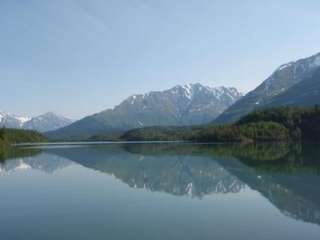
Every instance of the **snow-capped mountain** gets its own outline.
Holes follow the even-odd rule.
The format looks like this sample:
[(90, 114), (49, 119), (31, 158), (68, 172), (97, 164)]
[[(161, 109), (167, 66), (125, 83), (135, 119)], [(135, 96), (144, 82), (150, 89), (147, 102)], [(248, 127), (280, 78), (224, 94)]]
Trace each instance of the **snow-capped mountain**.
[(72, 120), (69, 119), (62, 116), (59, 116), (51, 112), (49, 112), (42, 115), (32, 118), (28, 121), (23, 124), (23, 128), (26, 129), (36, 130), (40, 132), (44, 132), (51, 131), (64, 127), (71, 124)]
[(4, 127), (4, 126), (8, 128), (22, 128), (24, 124), (25, 123), (31, 119), (30, 117), (23, 117), (11, 114), (10, 114), (3, 112), (0, 111), (0, 127)]
[[(141, 120), (139, 116), (135, 116), (135, 127), (140, 127), (156, 125), (192, 125), (201, 124), (209, 122), (224, 111), (229, 106), (232, 104), (242, 96), (235, 88), (219, 87), (215, 88), (207, 87), (198, 83), (196, 84), (189, 84), (182, 86), (179, 85), (172, 88), (161, 92), (150, 92), (146, 94), (133, 95), (127, 99), (115, 108), (114, 111), (121, 112), (125, 111), (129, 112), (137, 113), (141, 114), (148, 117)], [(156, 119), (148, 119), (155, 114), (159, 117)], [(133, 119), (130, 119), (131, 125)]]
[(131, 96), (115, 107), (77, 121), (69, 126), (50, 133), (49, 136), (56, 138), (66, 138), (79, 136), (86, 137), (97, 134), (123, 131), (135, 128), (151, 126), (164, 126), (171, 125), (173, 126), (202, 124), (210, 122), (236, 101), (243, 96), (234, 88), (221, 87), (215, 88), (208, 87), (197, 83), (181, 86), (179, 85), (167, 90), (161, 91), (155, 91), (144, 94), (139, 94)]
[(55, 130), (59, 128), (64, 127), (72, 123), (72, 121), (71, 120), (61, 116), (59, 116), (53, 113), (49, 112), (39, 116), (31, 118), (32, 117), (23, 117), (15, 115), (2, 112), (0, 112), (0, 127), (23, 129), (25, 129), (36, 130), (40, 132), (43, 132)]
[[(305, 80), (313, 77), (313, 76), (320, 67), (320, 53), (319, 53), (310, 57), (293, 62), (282, 65), (274, 71), (272, 75), (263, 82), (257, 88), (250, 92), (240, 100), (233, 105), (229, 108), (214, 121), (217, 123), (227, 123), (233, 122), (237, 120), (242, 116), (247, 114), (255, 109), (266, 105), (273, 101), (273, 97), (274, 98), (284, 93), (292, 87)], [(293, 98), (289, 101), (296, 102), (293, 95), (291, 95)], [(301, 94), (303, 93), (303, 89), (301, 89)]]

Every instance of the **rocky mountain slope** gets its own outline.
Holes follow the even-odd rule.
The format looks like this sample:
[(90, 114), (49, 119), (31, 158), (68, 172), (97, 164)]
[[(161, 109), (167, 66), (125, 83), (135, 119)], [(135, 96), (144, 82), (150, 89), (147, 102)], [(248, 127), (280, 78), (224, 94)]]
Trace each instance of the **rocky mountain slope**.
[[(307, 58), (285, 64), (279, 67), (273, 74), (254, 90), (250, 92), (230, 107), (214, 121), (217, 123), (231, 123), (238, 120), (241, 117), (257, 108), (259, 108), (269, 104), (278, 96), (284, 94), (291, 97), (285, 100), (287, 102), (280, 102), (279, 98), (273, 106), (283, 106), (290, 102), (300, 106), (300, 103), (296, 96), (291, 94), (287, 95), (287, 91), (297, 84), (313, 77), (316, 72), (320, 67), (320, 53)], [(305, 94), (303, 87), (300, 91), (300, 95)]]
[(312, 77), (306, 79), (298, 83), (283, 93), (276, 96), (266, 103), (264, 107), (268, 107), (291, 106), (299, 106), (308, 107), (318, 105), (320, 105), (320, 69), (319, 67)]
[(140, 94), (131, 96), (115, 107), (77, 121), (69, 126), (47, 134), (51, 138), (69, 139), (83, 137), (88, 137), (97, 134), (114, 132), (149, 126), (159, 126), (170, 125), (174, 126), (185, 125), (192, 125), (208, 123), (214, 119), (227, 108), (243, 96), (234, 88), (218, 87), (220, 88), (212, 88), (198, 84), (190, 84), (183, 86), (176, 86), (170, 89), (163, 91), (156, 91), (145, 94)]

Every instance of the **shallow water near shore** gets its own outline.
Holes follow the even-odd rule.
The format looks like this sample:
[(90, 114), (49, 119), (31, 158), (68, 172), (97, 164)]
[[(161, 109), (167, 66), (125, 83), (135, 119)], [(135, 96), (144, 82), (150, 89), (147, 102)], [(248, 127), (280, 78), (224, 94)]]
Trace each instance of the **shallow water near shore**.
[(85, 144), (81, 143), (70, 145), (63, 144), (19, 147), (1, 154), (0, 181), (0, 229), (1, 239), (158, 239), (320, 239), (320, 145), (259, 144), (255, 145), (217, 145), (182, 143), (149, 143)]

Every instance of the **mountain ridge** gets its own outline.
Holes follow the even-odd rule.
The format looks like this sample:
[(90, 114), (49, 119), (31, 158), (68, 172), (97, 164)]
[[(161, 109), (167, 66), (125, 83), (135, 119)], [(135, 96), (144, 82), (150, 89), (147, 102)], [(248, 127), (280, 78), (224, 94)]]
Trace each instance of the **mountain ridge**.
[(12, 114), (10, 114), (0, 111), (0, 127), (13, 128), (20, 129), (35, 130), (40, 132), (44, 132), (58, 129), (59, 128), (66, 126), (72, 123), (72, 120), (54, 113), (52, 112), (48, 112), (38, 116), (34, 117), (25, 117), (19, 116)]
[(80, 136), (89, 137), (96, 134), (118, 132), (147, 126), (182, 125), (194, 125), (207, 123), (211, 121), (224, 111), (226, 108), (242, 97), (242, 95), (236, 88), (230, 87), (219, 87), (215, 88), (204, 86), (199, 83), (194, 84), (178, 85), (169, 89), (161, 91), (153, 91), (143, 94), (136, 94), (129, 97), (113, 108), (86, 117), (66, 127), (46, 134), (53, 138), (76, 138)]
[(318, 53), (309, 57), (301, 59), (281, 65), (265, 80), (257, 87), (253, 90), (248, 93), (241, 99), (227, 109), (227, 110), (214, 120), (214, 123), (221, 124), (228, 123), (232, 123), (238, 120), (243, 116), (257, 108), (261, 107), (268, 103), (272, 101), (272, 98), (282, 94), (287, 91), (292, 87), (300, 82), (305, 80), (311, 78), (316, 71), (320, 68), (320, 53)]

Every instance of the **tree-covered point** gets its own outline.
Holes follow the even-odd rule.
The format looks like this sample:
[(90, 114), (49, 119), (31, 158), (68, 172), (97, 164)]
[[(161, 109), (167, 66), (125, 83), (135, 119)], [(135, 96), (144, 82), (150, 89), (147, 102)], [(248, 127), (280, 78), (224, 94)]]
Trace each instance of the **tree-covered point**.
[(236, 125), (242, 125), (250, 123), (254, 123), (264, 121), (270, 121), (278, 123), (282, 125), (288, 129), (291, 139), (296, 140), (303, 140), (320, 141), (320, 106), (316, 106), (312, 108), (300, 108), (288, 107), (276, 108), (260, 110), (255, 111), (242, 118)]
[(285, 127), (280, 124), (271, 122), (259, 122), (257, 123), (252, 123), (241, 125), (231, 125), (219, 126), (209, 125), (197, 127), (170, 127), (164, 128), (160, 127), (136, 129), (136, 130), (129, 131), (122, 136), (123, 140), (136, 141), (180, 141), (213, 142), (230, 142), (253, 141), (270, 141), (287, 140), (289, 136), (288, 131)]
[(46, 141), (46, 138), (41, 134), (35, 131), (29, 130), (13, 129), (1, 128), (0, 131), (0, 145), (8, 144), (23, 143), (38, 142), (42, 142)]
[(152, 127), (137, 129), (129, 131), (122, 135), (122, 139), (130, 141), (175, 141), (180, 140), (185, 141), (208, 142), (231, 142), (252, 141), (256, 142), (261, 141), (286, 141), (291, 140), (295, 141), (300, 140), (320, 141), (320, 110), (317, 106), (313, 108), (296, 108), (288, 107), (260, 110), (250, 113), (235, 124), (231, 125), (206, 125), (191, 127)]

